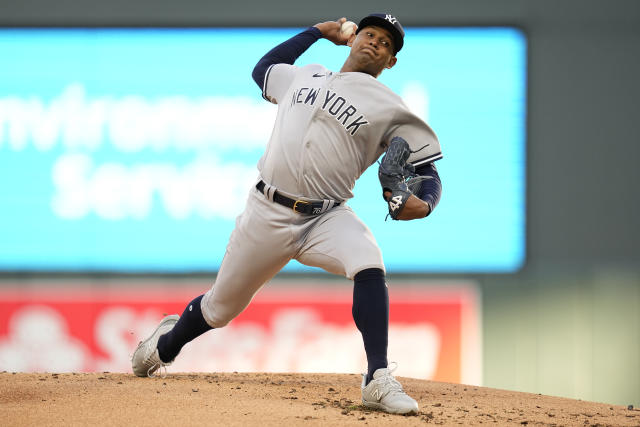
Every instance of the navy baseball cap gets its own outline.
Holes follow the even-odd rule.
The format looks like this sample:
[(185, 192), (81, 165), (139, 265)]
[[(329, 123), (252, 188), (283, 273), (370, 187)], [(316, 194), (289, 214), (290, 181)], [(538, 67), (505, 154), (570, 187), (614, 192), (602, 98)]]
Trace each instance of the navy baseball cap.
[(403, 46), (404, 32), (403, 28), (397, 18), (389, 14), (374, 13), (367, 16), (360, 21), (356, 34), (362, 29), (368, 26), (377, 26), (388, 30), (391, 34), (393, 38), (394, 48), (394, 55), (398, 53)]

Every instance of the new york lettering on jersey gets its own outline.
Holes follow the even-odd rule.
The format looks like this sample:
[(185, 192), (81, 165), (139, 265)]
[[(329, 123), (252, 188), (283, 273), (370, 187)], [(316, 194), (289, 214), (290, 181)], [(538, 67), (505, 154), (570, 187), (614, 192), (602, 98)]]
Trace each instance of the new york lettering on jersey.
[(317, 100), (321, 99), (320, 109), (327, 112), (337, 120), (345, 129), (349, 133), (353, 136), (357, 133), (361, 126), (365, 126), (369, 124), (364, 114), (359, 113), (357, 108), (344, 97), (339, 95), (335, 91), (327, 90), (321, 97), (317, 97), (320, 92), (320, 88), (301, 87), (292, 91), (291, 107), (297, 104), (302, 104), (314, 106)]

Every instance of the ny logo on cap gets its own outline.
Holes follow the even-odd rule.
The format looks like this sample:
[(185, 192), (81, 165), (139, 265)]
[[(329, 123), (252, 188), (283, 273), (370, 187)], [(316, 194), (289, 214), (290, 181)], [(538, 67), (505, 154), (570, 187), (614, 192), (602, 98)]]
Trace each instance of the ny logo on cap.
[(397, 21), (397, 19), (393, 16), (389, 14), (388, 13), (385, 17), (386, 20), (393, 24), (395, 24)]

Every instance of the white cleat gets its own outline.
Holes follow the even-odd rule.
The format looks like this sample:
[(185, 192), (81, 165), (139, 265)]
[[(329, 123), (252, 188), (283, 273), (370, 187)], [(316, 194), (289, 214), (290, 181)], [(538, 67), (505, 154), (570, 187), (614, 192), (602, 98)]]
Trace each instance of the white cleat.
[(374, 372), (372, 380), (366, 385), (366, 374), (363, 374), (362, 388), (362, 399), (363, 405), (369, 408), (378, 409), (393, 414), (418, 414), (419, 407), (416, 401), (404, 392), (400, 383), (393, 377), (392, 373), (397, 368), (397, 364), (393, 369), (385, 368), (378, 369)]
[(141, 377), (153, 377), (154, 372), (163, 367), (170, 365), (171, 362), (166, 363), (162, 362), (159, 356), (157, 348), (158, 339), (163, 335), (171, 331), (179, 319), (179, 315), (170, 315), (163, 318), (159, 325), (154, 331), (149, 338), (139, 343), (132, 357), (132, 370), (135, 375)]

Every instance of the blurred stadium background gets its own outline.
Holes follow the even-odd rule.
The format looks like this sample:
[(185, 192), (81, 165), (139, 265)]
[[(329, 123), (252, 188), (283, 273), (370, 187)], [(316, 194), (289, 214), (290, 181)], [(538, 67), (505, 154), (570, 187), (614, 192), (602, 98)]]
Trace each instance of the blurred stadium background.
[[(253, 1), (225, 4), (201, 1), (65, 2), (54, 6), (41, 0), (0, 2), (0, 371), (128, 370), (128, 357), (137, 339), (165, 312), (175, 311), (211, 285), (236, 213), (256, 171), (252, 168), (269, 133), (269, 104), (262, 103), (250, 75), (251, 67), (268, 48), (310, 24), (343, 16), (355, 20), (372, 11), (390, 11), (400, 19), (412, 40), (399, 55), (398, 67), (384, 75), (385, 81), (430, 122), (441, 138), (445, 157), (439, 164), (444, 184), (443, 204), (422, 224), (385, 224), (374, 177), (365, 175), (352, 204), (376, 233), (387, 261), (392, 302), (391, 359), (399, 361), (402, 375), (627, 405), (640, 405), (640, 255), (639, 197), (640, 2), (632, 1), (401, 1), (390, 5), (377, 1), (299, 3), (291, 0), (268, 3)], [(198, 339), (172, 370), (241, 370), (357, 372), (365, 367), (356, 330), (350, 323), (350, 282), (293, 264), (260, 293), (252, 306), (227, 328)], [(338, 68), (346, 52), (319, 42), (308, 59)], [(409, 242), (406, 253), (395, 251), (394, 234)]]

